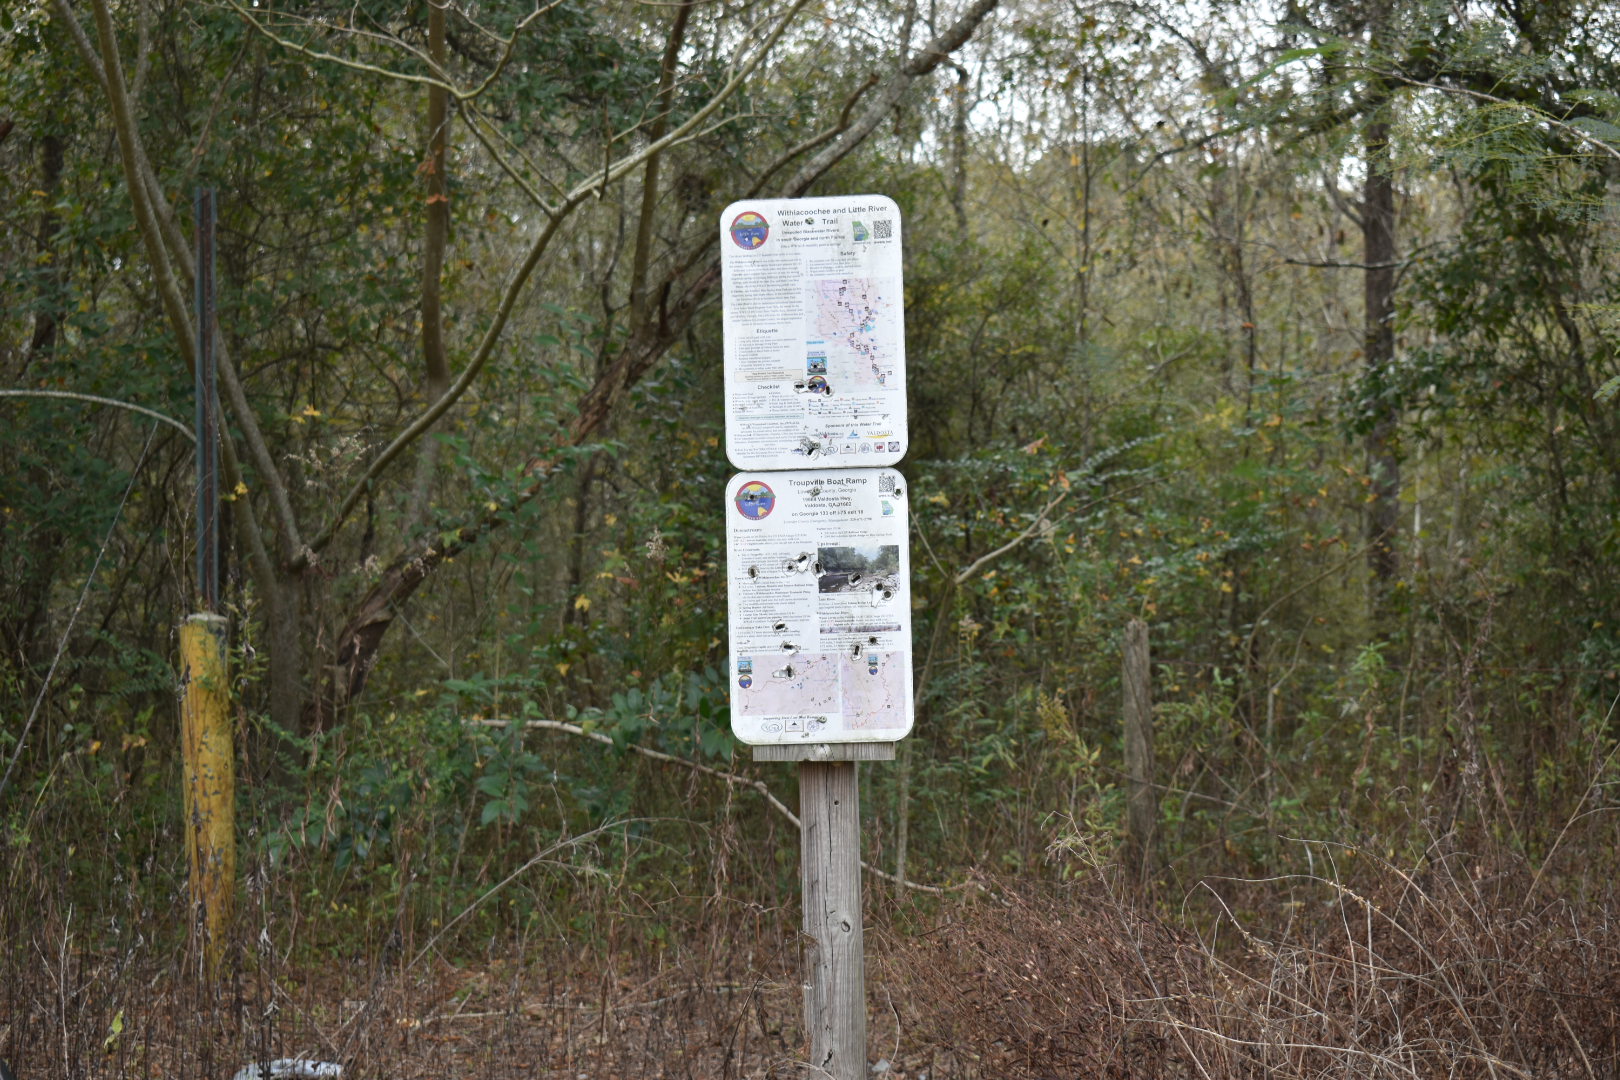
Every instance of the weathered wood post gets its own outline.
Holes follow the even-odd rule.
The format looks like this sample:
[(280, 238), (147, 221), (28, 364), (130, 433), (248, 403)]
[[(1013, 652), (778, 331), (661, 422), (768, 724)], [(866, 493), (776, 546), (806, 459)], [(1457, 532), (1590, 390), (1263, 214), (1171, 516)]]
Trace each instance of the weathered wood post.
[(866, 1027), (857, 762), (852, 761), (804, 762), (799, 765), (803, 902), (803, 930), (806, 936), (804, 1008), (812, 1065), (833, 1080), (867, 1080)]
[(867, 1048), (858, 762), (894, 761), (895, 743), (796, 744), (754, 746), (755, 761), (797, 762), (800, 794), (802, 925), (804, 936), (804, 1013), (812, 1068), (806, 1080), (867, 1080)]
[(184, 763), (184, 806), (191, 926), (202, 926), (205, 968), (210, 979), (218, 973), (227, 929), (233, 908), (235, 875), (234, 808), (234, 766), (226, 657), (226, 618), (204, 612), (189, 616), (179, 631), (182, 663), (182, 744)]
[(1158, 802), (1155, 788), (1149, 644), (1147, 626), (1141, 619), (1133, 619), (1126, 625), (1123, 650), (1123, 715), (1125, 768), (1128, 780), (1126, 865), (1137, 886), (1145, 886), (1152, 876), (1158, 813)]

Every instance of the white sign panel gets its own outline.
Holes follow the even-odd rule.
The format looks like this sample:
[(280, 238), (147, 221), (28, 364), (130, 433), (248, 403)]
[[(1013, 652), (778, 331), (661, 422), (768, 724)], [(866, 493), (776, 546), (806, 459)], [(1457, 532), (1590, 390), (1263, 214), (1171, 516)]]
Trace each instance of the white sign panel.
[(897, 741), (909, 732), (913, 721), (907, 496), (905, 480), (892, 469), (825, 469), (736, 475), (727, 487), (727, 556), (732, 730), (737, 739), (748, 744)]
[(901, 460), (907, 448), (901, 225), (898, 206), (888, 197), (867, 195), (804, 199), (748, 200), (731, 204), (721, 216), (727, 455), (736, 468), (763, 470), (802, 468), (820, 461), (842, 467), (888, 466)]

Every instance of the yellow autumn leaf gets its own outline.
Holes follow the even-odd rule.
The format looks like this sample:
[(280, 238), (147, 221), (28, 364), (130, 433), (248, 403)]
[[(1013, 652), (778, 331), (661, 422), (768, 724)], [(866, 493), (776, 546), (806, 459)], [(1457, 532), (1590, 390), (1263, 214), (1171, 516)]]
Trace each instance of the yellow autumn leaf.
[(311, 405), (306, 405), (302, 411), (301, 416), (317, 418), (322, 415), (320, 411), (316, 409)]
[(571, 667), (571, 664), (567, 662), (560, 662), (555, 665), (557, 671), (561, 676), (566, 677)]
[(236, 485), (233, 493), (238, 496), (247, 494), (249, 490), (245, 482), (239, 480)]
[(576, 598), (573, 605), (575, 610), (587, 613), (591, 605), (591, 601), (589, 597), (582, 595)]

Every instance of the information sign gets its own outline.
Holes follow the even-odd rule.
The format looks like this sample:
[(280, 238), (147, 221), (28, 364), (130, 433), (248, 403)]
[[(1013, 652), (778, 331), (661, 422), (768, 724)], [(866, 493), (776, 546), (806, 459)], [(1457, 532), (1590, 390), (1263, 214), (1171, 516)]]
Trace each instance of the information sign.
[(872, 467), (896, 464), (907, 450), (901, 225), (898, 206), (888, 197), (868, 195), (802, 199), (747, 200), (729, 205), (720, 219), (722, 262), (727, 455), (735, 467), (746, 470), (794, 469), (821, 462), (841, 467)]
[(907, 492), (903, 476), (887, 468), (806, 470), (736, 475), (726, 491), (732, 730), (740, 741), (750, 744), (899, 741), (913, 724)]

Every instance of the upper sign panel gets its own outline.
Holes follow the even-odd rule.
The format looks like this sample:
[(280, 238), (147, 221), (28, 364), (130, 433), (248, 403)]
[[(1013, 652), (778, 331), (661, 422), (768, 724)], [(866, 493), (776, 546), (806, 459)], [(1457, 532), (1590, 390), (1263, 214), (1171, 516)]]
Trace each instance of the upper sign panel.
[(892, 465), (903, 457), (907, 447), (901, 224), (898, 206), (888, 197), (867, 195), (804, 199), (748, 200), (729, 205), (720, 218), (724, 305), (724, 361), (728, 458), (742, 470), (784, 470), (824, 464), (855, 467)]

